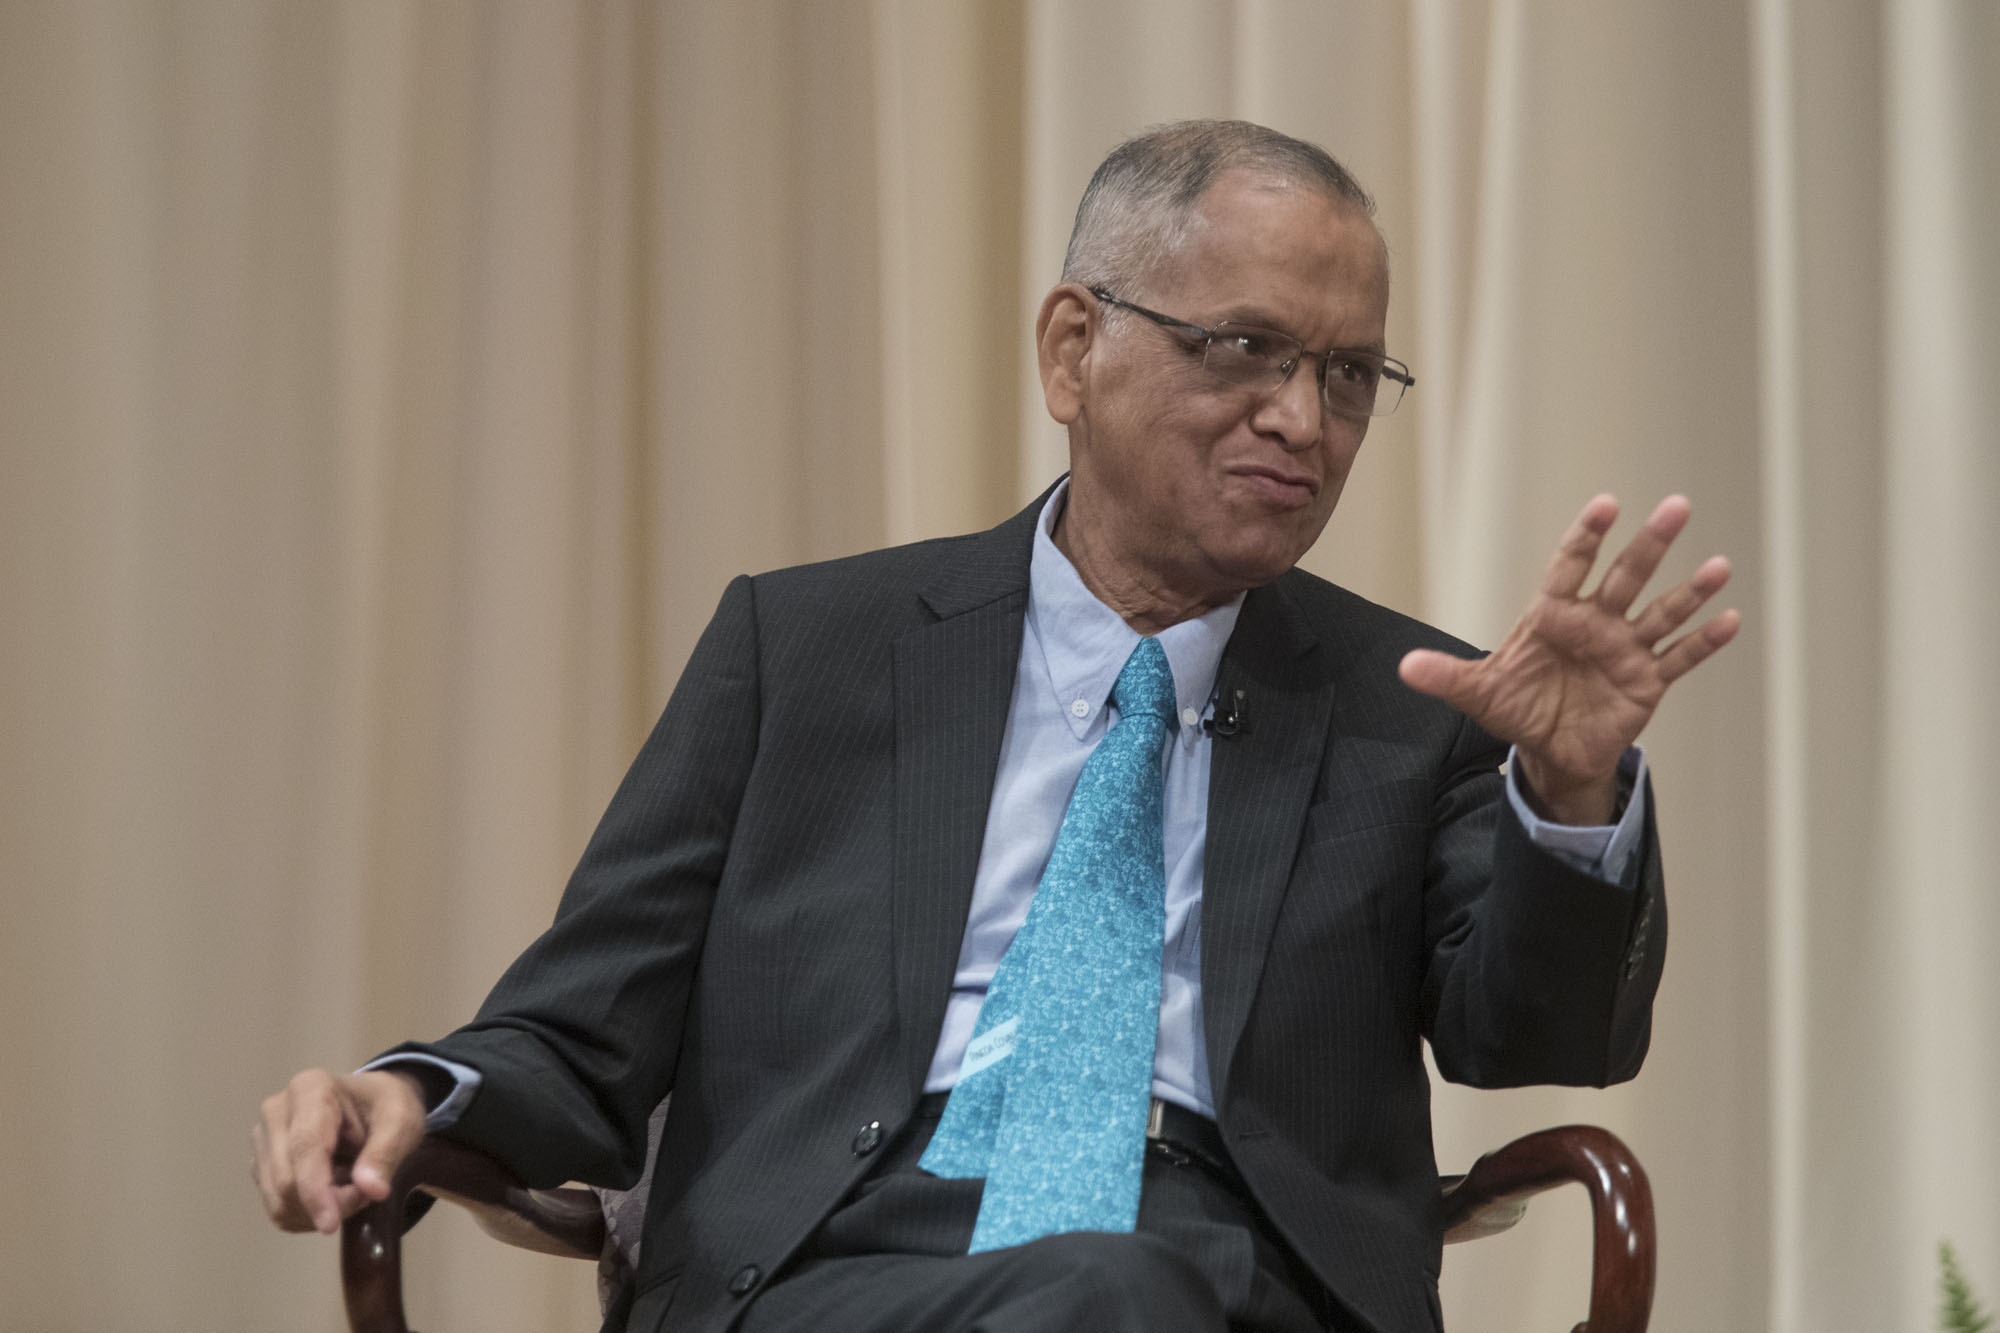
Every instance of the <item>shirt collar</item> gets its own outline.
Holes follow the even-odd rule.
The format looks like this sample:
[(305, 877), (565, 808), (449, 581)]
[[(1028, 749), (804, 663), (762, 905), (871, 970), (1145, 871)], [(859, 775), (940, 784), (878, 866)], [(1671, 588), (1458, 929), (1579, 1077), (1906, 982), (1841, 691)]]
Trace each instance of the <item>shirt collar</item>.
[[(1055, 488), (1038, 518), (1031, 558), (1028, 616), (1041, 646), (1049, 686), (1073, 733), (1080, 739), (1088, 733), (1107, 703), (1118, 675), (1141, 636), (1088, 590), (1068, 558), (1057, 548), (1050, 533), (1067, 495), (1067, 478)], [(1157, 636), (1174, 675), (1180, 739), (1188, 744), (1201, 738), (1200, 721), (1208, 711), (1220, 660), (1244, 601), (1241, 595), (1199, 616), (1169, 627)]]

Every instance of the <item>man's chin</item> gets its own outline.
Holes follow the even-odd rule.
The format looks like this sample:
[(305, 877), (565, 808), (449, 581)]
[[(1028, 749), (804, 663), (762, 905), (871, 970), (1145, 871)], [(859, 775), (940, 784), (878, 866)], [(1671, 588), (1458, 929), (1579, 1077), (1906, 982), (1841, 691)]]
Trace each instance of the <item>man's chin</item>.
[(1212, 562), (1232, 583), (1244, 588), (1263, 586), (1293, 568), (1316, 541), (1325, 525), (1323, 520), (1311, 525), (1310, 531), (1298, 531), (1299, 525), (1243, 526), (1235, 535), (1236, 539), (1220, 550), (1212, 550)]
[(1275, 550), (1258, 550), (1246, 552), (1232, 552), (1213, 562), (1226, 585), (1239, 591), (1262, 586), (1275, 580), (1295, 566), (1304, 553), (1303, 548), (1295, 552), (1289, 545)]

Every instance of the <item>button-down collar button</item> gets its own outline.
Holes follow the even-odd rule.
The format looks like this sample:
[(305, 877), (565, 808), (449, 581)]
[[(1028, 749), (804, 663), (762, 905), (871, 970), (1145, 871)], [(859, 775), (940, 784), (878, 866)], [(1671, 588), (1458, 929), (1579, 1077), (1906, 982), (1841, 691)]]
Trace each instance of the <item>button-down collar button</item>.
[(760, 1268), (755, 1264), (742, 1266), (732, 1277), (728, 1285), (728, 1291), (733, 1295), (739, 1296), (746, 1295), (756, 1287), (762, 1276)]
[(879, 1122), (870, 1122), (855, 1135), (851, 1147), (855, 1155), (864, 1156), (874, 1151), (880, 1144), (882, 1137), (882, 1128)]
[(1080, 719), (1088, 716), (1090, 712), (1090, 705), (1086, 699), (1078, 697), (1070, 704), (1070, 710), (1073, 716)]
[(1199, 714), (1195, 708), (1190, 706), (1182, 709), (1181, 714), (1181, 720), (1186, 727), (1195, 727), (1199, 721)]

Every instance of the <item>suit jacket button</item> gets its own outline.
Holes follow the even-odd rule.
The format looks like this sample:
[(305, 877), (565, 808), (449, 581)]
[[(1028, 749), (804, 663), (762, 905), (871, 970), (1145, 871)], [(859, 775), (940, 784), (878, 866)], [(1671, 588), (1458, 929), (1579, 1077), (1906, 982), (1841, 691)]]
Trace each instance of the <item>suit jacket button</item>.
[(762, 1276), (759, 1266), (752, 1264), (740, 1268), (732, 1277), (728, 1285), (729, 1294), (739, 1296), (746, 1295), (756, 1287)]
[(870, 1122), (857, 1133), (852, 1142), (852, 1152), (858, 1156), (864, 1156), (874, 1151), (880, 1144), (882, 1137), (882, 1128), (879, 1122)]

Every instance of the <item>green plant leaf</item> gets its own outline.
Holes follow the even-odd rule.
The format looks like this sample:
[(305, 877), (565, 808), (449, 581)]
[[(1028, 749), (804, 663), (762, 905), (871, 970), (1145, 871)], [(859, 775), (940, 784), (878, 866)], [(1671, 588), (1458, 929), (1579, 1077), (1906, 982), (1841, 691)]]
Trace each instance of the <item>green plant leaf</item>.
[(1941, 1241), (1939, 1247), (1940, 1282), (1939, 1333), (1990, 1333), (1994, 1318), (1982, 1309), (1960, 1267), (1954, 1250), (1949, 1241)]

